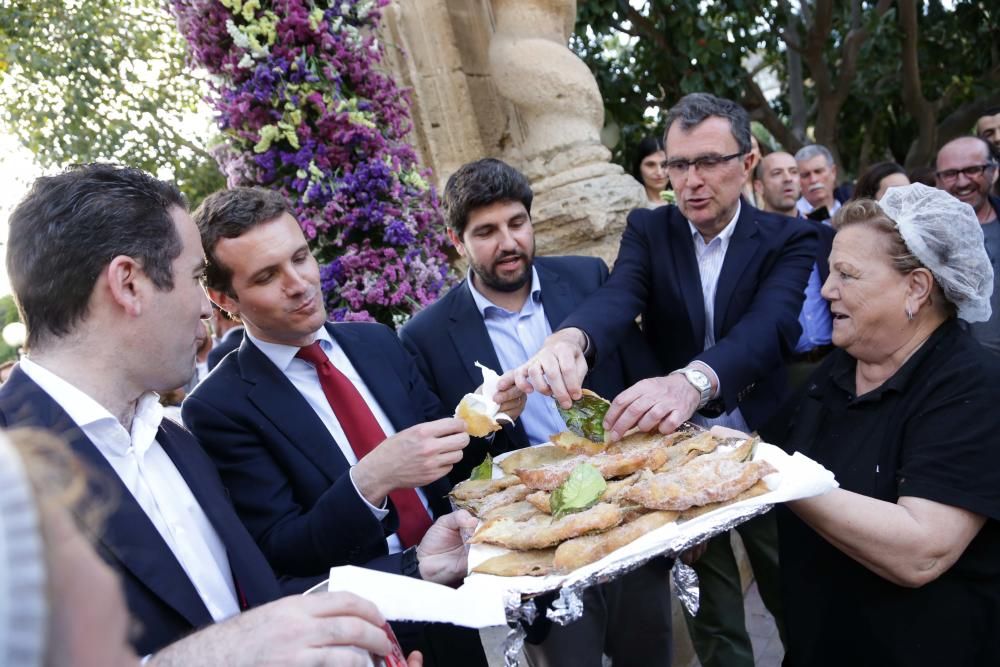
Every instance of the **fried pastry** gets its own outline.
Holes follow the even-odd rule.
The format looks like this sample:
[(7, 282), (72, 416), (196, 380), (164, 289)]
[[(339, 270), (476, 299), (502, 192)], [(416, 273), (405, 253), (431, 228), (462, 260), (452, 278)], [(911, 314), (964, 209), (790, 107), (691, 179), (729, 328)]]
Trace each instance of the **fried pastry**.
[[(611, 480), (607, 482), (607, 486), (600, 499), (605, 502), (617, 502), (624, 499), (625, 492), (633, 483), (639, 479), (639, 472), (625, 478), (617, 480)], [(550, 504), (551, 492), (547, 491), (536, 491), (529, 494), (525, 499), (529, 503), (542, 512), (547, 514), (551, 514)]]
[(540, 514), (539, 510), (525, 499), (506, 504), (493, 507), (480, 514), (479, 517), (482, 521), (487, 521), (492, 519), (507, 518), (517, 521), (521, 521)]
[(709, 432), (702, 432), (678, 441), (666, 450), (666, 462), (656, 471), (665, 472), (678, 468), (686, 464), (701, 455), (715, 450), (722, 441)]
[(468, 511), (479, 518), (501, 507), (524, 500), (531, 490), (523, 484), (517, 484), (487, 496), (483, 498), (460, 502), (456, 501), (456, 505)]
[(576, 434), (570, 431), (564, 431), (550, 436), (550, 441), (556, 446), (568, 454), (577, 455), (593, 455), (599, 453), (605, 449), (605, 443), (597, 443), (585, 437)]
[(518, 469), (533, 469), (570, 458), (572, 455), (560, 448), (553, 445), (539, 445), (518, 450), (508, 455), (496, 464), (508, 475), (513, 474)]
[(645, 534), (677, 519), (678, 513), (671, 511), (654, 511), (639, 516), (633, 520), (601, 533), (583, 536), (568, 540), (559, 545), (555, 551), (554, 566), (557, 571), (567, 572), (601, 559), (615, 550), (632, 542)]
[(731, 458), (705, 458), (694, 461), (673, 471), (655, 474), (637, 482), (625, 493), (627, 499), (651, 509), (678, 510), (729, 500), (751, 487), (758, 481), (777, 469), (765, 461), (740, 462)]
[(753, 486), (734, 497), (726, 501), (712, 503), (698, 507), (692, 507), (681, 512), (679, 519), (681, 521), (686, 521), (702, 515), (706, 513), (735, 503), (743, 500), (759, 496), (766, 493), (770, 490), (763, 480), (759, 480)]
[(554, 572), (553, 562), (555, 549), (549, 549), (522, 551), (514, 551), (488, 559), (473, 568), (472, 572), (502, 576), (543, 576)]
[(610, 503), (600, 503), (590, 508), (555, 519), (547, 515), (541, 515), (522, 521), (517, 521), (507, 518), (495, 519), (482, 524), (469, 542), (473, 543), (486, 543), (517, 550), (541, 549), (553, 546), (568, 539), (592, 532), (605, 530), (621, 523), (623, 515), (620, 507)]
[(470, 500), (481, 499), (489, 495), (520, 483), (519, 478), (513, 475), (508, 475), (496, 479), (474, 480), (470, 479), (459, 483), (452, 490), (450, 494), (456, 501), (466, 501)]
[(621, 477), (631, 474), (642, 468), (655, 469), (663, 465), (667, 456), (667, 448), (662, 446), (665, 436), (657, 433), (636, 433), (608, 446), (601, 453), (591, 456), (574, 456), (564, 460), (530, 469), (517, 468), (515, 473), (525, 485), (533, 489), (551, 491), (564, 482), (575, 467), (581, 463), (587, 463), (597, 468), (605, 479)]

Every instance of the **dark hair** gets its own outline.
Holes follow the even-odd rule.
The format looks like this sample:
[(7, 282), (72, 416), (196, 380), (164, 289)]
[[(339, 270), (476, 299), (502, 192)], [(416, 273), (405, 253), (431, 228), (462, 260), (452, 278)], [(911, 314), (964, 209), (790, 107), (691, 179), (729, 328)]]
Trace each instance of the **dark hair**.
[(75, 325), (86, 317), (90, 298), (101, 271), (117, 256), (129, 256), (140, 263), (144, 272), (159, 290), (173, 290), (172, 263), (182, 252), (182, 243), (170, 212), (173, 207), (186, 208), (184, 197), (174, 184), (159, 180), (141, 170), (110, 164), (90, 164), (72, 167), (60, 175), (38, 178), (10, 216), (7, 255), (7, 270), (18, 307), (27, 330), (27, 347), (35, 346), (49, 336), (60, 337), (70, 333)]
[(491, 157), (462, 165), (448, 180), (444, 189), (443, 206), (446, 224), (460, 239), (468, 222), (468, 217), (473, 210), (499, 202), (521, 202), (530, 216), (533, 193), (526, 177), (517, 170), (500, 160)]
[(742, 154), (747, 154), (752, 150), (749, 114), (741, 106), (730, 100), (705, 93), (692, 93), (685, 96), (668, 111), (665, 122), (664, 139), (664, 146), (666, 146), (666, 138), (671, 125), (678, 120), (683, 131), (688, 132), (710, 117), (719, 117), (729, 120), (732, 134)]
[(206, 197), (192, 215), (199, 229), (203, 246), (207, 259), (204, 283), (208, 287), (234, 297), (231, 283), (232, 271), (218, 260), (215, 250), (220, 238), (236, 238), (258, 225), (272, 221), (285, 213), (291, 214), (291, 209), (286, 199), (278, 192), (260, 187), (238, 187), (216, 192)]
[(635, 179), (644, 185), (641, 170), (641, 164), (646, 157), (658, 151), (664, 151), (664, 147), (663, 140), (659, 137), (651, 135), (647, 135), (637, 144), (635, 156), (632, 168), (632, 174)]
[(912, 168), (907, 172), (907, 176), (911, 183), (920, 183), (932, 187), (936, 187), (936, 180), (935, 169), (930, 166), (922, 166)]
[(883, 179), (894, 174), (906, 174), (905, 168), (894, 162), (888, 161), (876, 163), (870, 166), (861, 174), (857, 180), (853, 194), (853, 199), (875, 199)]

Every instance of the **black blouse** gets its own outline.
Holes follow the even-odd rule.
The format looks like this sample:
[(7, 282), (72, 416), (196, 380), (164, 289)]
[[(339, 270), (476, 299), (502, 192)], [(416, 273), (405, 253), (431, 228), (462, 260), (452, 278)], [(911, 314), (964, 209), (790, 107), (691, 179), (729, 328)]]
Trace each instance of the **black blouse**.
[(984, 350), (952, 320), (943, 324), (888, 382), (863, 396), (855, 396), (856, 361), (844, 351), (836, 350), (814, 374), (788, 423), (784, 447), (790, 452), (799, 450), (831, 470), (843, 489), (893, 503), (901, 496), (914, 496), (972, 511), (988, 519), (956, 564), (936, 580), (918, 589), (902, 587), (885, 580), (835, 548), (786, 508), (779, 508), (780, 558), (790, 665), (828, 665), (1000, 665), (1000, 358)]

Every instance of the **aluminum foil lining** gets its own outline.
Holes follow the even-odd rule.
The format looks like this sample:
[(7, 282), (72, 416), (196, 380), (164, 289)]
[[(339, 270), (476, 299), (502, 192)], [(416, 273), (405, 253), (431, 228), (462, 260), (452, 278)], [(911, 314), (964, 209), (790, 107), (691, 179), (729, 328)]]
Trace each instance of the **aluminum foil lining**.
[(520, 654), (523, 647), (526, 635), (525, 626), (534, 622), (537, 617), (537, 607), (533, 599), (522, 600), (520, 594), (512, 593), (505, 602), (505, 608), (509, 629), (503, 644), (503, 651), (505, 667), (518, 667)]
[[(704, 531), (688, 536), (679, 536), (667, 543), (652, 546), (630, 557), (621, 560), (587, 577), (567, 580), (559, 590), (559, 596), (545, 615), (562, 626), (579, 619), (583, 613), (582, 592), (590, 587), (613, 580), (641, 566), (653, 558), (662, 556), (675, 558), (681, 553), (688, 549), (770, 510), (774, 505), (766, 504), (748, 507), (722, 521), (706, 525)], [(529, 625), (539, 613), (533, 599), (515, 593), (505, 599), (506, 614), (512, 629), (508, 633), (504, 643), (505, 667), (517, 667), (519, 654), (524, 642), (525, 632), (519, 621), (523, 618)], [(677, 560), (673, 568), (672, 575), (678, 597), (686, 609), (693, 615), (697, 613), (699, 606), (698, 579), (694, 569)]]

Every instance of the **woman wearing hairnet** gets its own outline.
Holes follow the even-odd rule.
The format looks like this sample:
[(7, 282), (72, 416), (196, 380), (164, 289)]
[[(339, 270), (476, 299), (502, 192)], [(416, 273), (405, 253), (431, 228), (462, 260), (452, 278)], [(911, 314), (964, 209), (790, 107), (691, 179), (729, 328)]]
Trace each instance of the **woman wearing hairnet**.
[(779, 509), (780, 559), (788, 638), (787, 665), (1000, 665), (1000, 358), (982, 349), (958, 322), (987, 320), (994, 278), (973, 209), (944, 192), (918, 184), (889, 189), (878, 204), (866, 199), (844, 205), (834, 220), (837, 231), (830, 259), (830, 275), (821, 292), (831, 305), (835, 350), (811, 378), (788, 421), (783, 442), (789, 451), (799, 450), (833, 471), (841, 487), (823, 496), (788, 503)]

